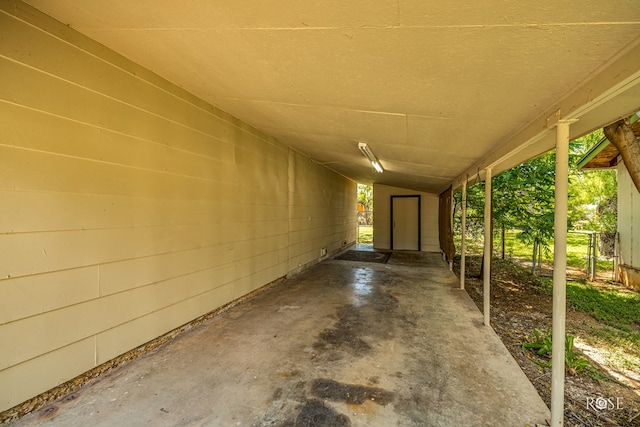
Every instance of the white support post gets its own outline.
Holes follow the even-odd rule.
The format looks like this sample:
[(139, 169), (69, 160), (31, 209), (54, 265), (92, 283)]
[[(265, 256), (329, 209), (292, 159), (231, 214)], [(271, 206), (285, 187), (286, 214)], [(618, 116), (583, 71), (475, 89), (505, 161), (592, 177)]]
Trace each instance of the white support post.
[(460, 271), (460, 289), (464, 291), (465, 285), (466, 263), (466, 223), (467, 187), (467, 183), (466, 178), (462, 185), (461, 215), (461, 248)]
[(554, 254), (553, 289), (552, 342), (551, 426), (555, 427), (564, 425), (565, 354), (566, 292), (566, 270), (567, 258), (566, 254), (567, 238), (568, 190), (568, 161), (569, 129), (571, 121), (561, 121), (557, 122), (556, 137), (555, 198), (554, 231)]
[(491, 264), (491, 217), (492, 207), (491, 192), (492, 170), (490, 167), (486, 169), (485, 176), (485, 196), (484, 219), (484, 272), (483, 301), (484, 323), (485, 326), (490, 326), (490, 286)]
[[(455, 202), (453, 190), (453, 188), (451, 192), (450, 209), (450, 227), (451, 237), (453, 241), (454, 222), (455, 210), (454, 212)], [(453, 268), (454, 260), (453, 258), (449, 260), (449, 270), (453, 272)], [(455, 256), (455, 244), (454, 246), (454, 258)]]

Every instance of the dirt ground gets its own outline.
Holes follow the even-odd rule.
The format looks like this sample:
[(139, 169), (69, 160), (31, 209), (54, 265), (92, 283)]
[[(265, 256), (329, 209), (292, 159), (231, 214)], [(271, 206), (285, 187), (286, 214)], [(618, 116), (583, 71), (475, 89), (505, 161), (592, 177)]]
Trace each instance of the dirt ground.
[[(552, 322), (552, 297), (540, 291), (537, 281), (524, 269), (513, 268), (513, 264), (497, 259), (492, 268), (491, 307), (491, 322), (493, 327), (524, 372), (534, 385), (546, 404), (550, 405), (551, 368), (542, 369), (524, 354), (521, 345), (533, 332), (534, 328), (550, 331)], [(598, 349), (592, 347), (581, 353), (605, 376), (596, 380), (593, 375), (583, 374), (567, 375), (565, 389), (565, 426), (640, 426), (640, 384), (637, 373), (616, 371), (605, 365), (599, 353), (610, 349)], [(478, 278), (480, 269), (480, 257), (467, 257), (466, 290), (478, 307), (482, 310), (483, 281)], [(589, 315), (567, 308), (567, 333), (580, 337), (594, 326), (599, 326), (598, 322)], [(459, 273), (459, 258), (453, 270)]]

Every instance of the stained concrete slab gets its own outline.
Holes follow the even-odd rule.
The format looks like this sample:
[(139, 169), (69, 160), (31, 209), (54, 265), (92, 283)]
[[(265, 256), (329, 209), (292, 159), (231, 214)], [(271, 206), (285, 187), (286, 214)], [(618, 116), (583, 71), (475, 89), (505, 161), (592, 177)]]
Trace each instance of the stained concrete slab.
[(146, 355), (107, 374), (74, 393), (16, 422), (14, 426), (87, 426), (137, 425), (242, 426), (524, 426), (549, 420), (549, 410), (492, 329), (483, 326), (481, 314), (437, 254), (394, 252), (387, 264), (331, 260), (322, 263), (247, 302), (233, 308)]

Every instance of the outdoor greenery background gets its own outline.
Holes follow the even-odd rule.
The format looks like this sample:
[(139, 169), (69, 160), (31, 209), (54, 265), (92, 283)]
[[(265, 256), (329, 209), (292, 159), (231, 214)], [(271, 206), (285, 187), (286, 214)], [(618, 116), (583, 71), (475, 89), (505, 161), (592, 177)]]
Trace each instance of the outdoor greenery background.
[[(555, 151), (553, 150), (495, 176), (492, 181), (493, 241), (494, 252), (502, 247), (502, 229), (504, 234), (505, 256), (531, 259), (533, 263), (553, 259), (553, 239), (555, 172)], [(569, 266), (581, 267), (586, 265), (588, 236), (577, 232), (615, 233), (617, 225), (617, 172), (613, 170), (578, 170), (577, 161), (603, 137), (602, 129), (570, 143), (569, 163), (569, 231), (567, 253)], [(467, 192), (467, 240), (470, 253), (481, 253), (484, 230), (484, 182), (471, 182)], [(454, 196), (454, 232), (459, 254), (462, 193), (458, 191)], [(611, 260), (600, 259), (597, 268), (612, 268)]]
[[(640, 293), (607, 284), (607, 276), (601, 272), (613, 272), (613, 260), (600, 256), (597, 262), (601, 283), (586, 281), (587, 247), (590, 240), (587, 232), (604, 233), (615, 233), (617, 228), (617, 170), (577, 170), (577, 161), (604, 136), (600, 130), (570, 143), (569, 208), (567, 247), (567, 266), (574, 269), (567, 284), (567, 305), (573, 309), (591, 315), (598, 323), (587, 323), (573, 332), (581, 343), (606, 349), (604, 363), (612, 368), (640, 372)], [(555, 174), (555, 151), (551, 151), (494, 177), (492, 182), (493, 226), (493, 237), (494, 256), (507, 258), (496, 260), (496, 268), (513, 271), (513, 281), (525, 274), (537, 283), (535, 292), (550, 295), (552, 291), (552, 279), (548, 277), (534, 277), (526, 266), (539, 262), (551, 264), (553, 260), (553, 238)], [(484, 182), (470, 182), (467, 195), (467, 255), (479, 259), (483, 251), (484, 227)], [(370, 216), (358, 220), (358, 242), (371, 243), (373, 239), (372, 212)], [(460, 254), (461, 191), (454, 194), (454, 241)], [(371, 186), (358, 185), (358, 200), (366, 210), (373, 210), (373, 192)], [(590, 366), (586, 373), (600, 380), (605, 379), (600, 370)]]
[[(505, 229), (505, 256), (520, 258), (533, 258), (534, 250), (543, 261), (553, 259), (553, 217), (555, 182), (555, 152), (553, 150), (495, 176), (492, 181), (492, 193), (494, 240), (494, 252), (502, 247), (502, 230)], [(574, 233), (584, 231), (615, 233), (617, 218), (617, 170), (578, 170), (576, 164), (583, 155), (604, 136), (601, 129), (570, 143), (569, 209), (568, 264), (574, 267), (586, 266), (588, 235)], [(469, 253), (481, 253), (484, 230), (484, 182), (471, 181), (467, 191), (467, 242)], [(373, 242), (373, 186), (358, 184), (358, 201), (367, 213), (359, 215), (358, 242), (369, 243)], [(454, 196), (454, 234), (459, 254), (462, 193), (458, 191)], [(602, 259), (598, 261), (598, 269), (612, 268), (612, 261)]]

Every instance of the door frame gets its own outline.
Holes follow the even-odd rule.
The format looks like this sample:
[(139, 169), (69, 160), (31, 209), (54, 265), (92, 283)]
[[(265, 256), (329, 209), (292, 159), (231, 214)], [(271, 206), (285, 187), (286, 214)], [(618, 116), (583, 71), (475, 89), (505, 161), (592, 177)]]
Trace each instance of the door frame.
[(393, 203), (395, 198), (418, 198), (418, 246), (417, 251), (421, 251), (421, 195), (390, 195), (390, 228), (391, 232), (390, 239), (390, 249), (393, 250), (394, 240), (394, 228), (393, 226), (394, 222), (394, 216)]

